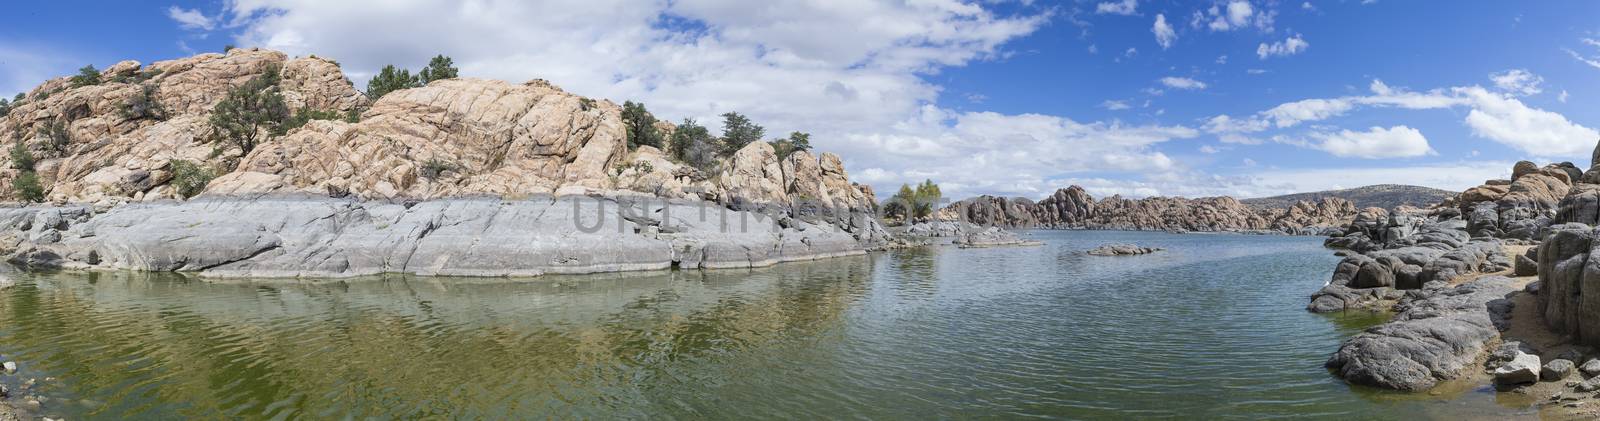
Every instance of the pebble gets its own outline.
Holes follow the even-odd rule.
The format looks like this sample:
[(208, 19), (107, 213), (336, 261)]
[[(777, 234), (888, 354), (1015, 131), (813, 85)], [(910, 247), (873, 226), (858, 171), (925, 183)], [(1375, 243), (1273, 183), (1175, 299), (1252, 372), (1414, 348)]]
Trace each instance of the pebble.
[(12, 361), (8, 361), (0, 364), (4, 369), (6, 373), (15, 373), (18, 369), (17, 363)]

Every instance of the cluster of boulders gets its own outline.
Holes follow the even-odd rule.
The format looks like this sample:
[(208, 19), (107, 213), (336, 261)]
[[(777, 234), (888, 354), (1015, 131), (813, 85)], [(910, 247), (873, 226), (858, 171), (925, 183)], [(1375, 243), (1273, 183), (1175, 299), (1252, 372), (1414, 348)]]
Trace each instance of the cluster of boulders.
[[(1509, 180), (1491, 180), (1428, 209), (1364, 209), (1341, 231), (1325, 241), (1344, 255), (1328, 284), (1314, 295), (1308, 308), (1316, 312), (1393, 304), (1395, 319), (1346, 340), (1327, 366), (1351, 383), (1405, 390), (1424, 390), (1443, 380), (1455, 378), (1509, 327), (1514, 300), (1532, 293), (1538, 310), (1539, 323), (1582, 348), (1600, 345), (1600, 263), (1600, 187), (1600, 165), (1584, 171), (1569, 162), (1540, 166), (1525, 161), (1516, 163)], [(1513, 388), (1540, 381), (1561, 381), (1585, 400), (1600, 388), (1600, 361), (1572, 351), (1544, 359), (1526, 344), (1510, 340), (1490, 352), (1484, 368), (1500, 386)], [(1538, 280), (1517, 289), (1522, 282), (1502, 276), (1469, 276), (1507, 272), (1516, 277), (1538, 276)], [(1534, 246), (1513, 256), (1506, 249), (1520, 245)], [(1599, 145), (1593, 158), (1600, 164)], [(1567, 379), (1580, 372), (1585, 378)]]
[(1148, 254), (1163, 250), (1162, 248), (1143, 247), (1131, 244), (1117, 243), (1099, 246), (1086, 252), (1086, 254), (1098, 256), (1115, 256), (1138, 255)]
[(1024, 245), (1038, 245), (1043, 243), (1027, 239), (1015, 232), (997, 227), (987, 227), (963, 221), (939, 221), (935, 220), (892, 228), (892, 240), (897, 244), (906, 246), (944, 244), (951, 244), (966, 248)]
[(1316, 235), (1331, 227), (1343, 226), (1357, 213), (1353, 204), (1341, 198), (1327, 197), (1317, 201), (1300, 201), (1284, 208), (1252, 208), (1231, 197), (1182, 198), (1170, 197), (1152, 197), (1140, 199), (1128, 199), (1117, 195), (1098, 201), (1079, 186), (1069, 186), (1037, 202), (1028, 199), (981, 196), (960, 201), (940, 210), (940, 219), (963, 220), (983, 225), (1018, 228), (1140, 230), (1184, 232), (1265, 231), (1293, 234)]

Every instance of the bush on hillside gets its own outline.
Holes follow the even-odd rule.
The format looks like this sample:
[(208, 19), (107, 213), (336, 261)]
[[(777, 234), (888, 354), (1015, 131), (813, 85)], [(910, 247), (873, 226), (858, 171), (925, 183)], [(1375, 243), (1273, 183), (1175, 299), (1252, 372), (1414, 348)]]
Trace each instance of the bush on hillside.
[(172, 177), (169, 183), (182, 198), (188, 199), (204, 191), (205, 187), (215, 178), (215, 174), (210, 170), (196, 163), (185, 160), (174, 160), (169, 163)]
[(291, 119), (290, 112), (279, 89), (280, 69), (271, 65), (266, 71), (242, 85), (230, 91), (225, 98), (216, 105), (209, 120), (213, 138), (225, 141), (241, 150), (243, 154), (248, 154), (262, 141), (285, 132), (284, 124)]
[(45, 192), (36, 173), (31, 171), (24, 171), (12, 180), (12, 188), (17, 197), (26, 202), (31, 202), (35, 203), (44, 201), (45, 196)]

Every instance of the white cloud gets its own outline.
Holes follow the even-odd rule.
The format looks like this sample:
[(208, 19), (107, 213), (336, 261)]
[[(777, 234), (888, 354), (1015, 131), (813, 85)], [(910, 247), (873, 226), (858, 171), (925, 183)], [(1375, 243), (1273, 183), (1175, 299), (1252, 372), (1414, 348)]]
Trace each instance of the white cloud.
[(1303, 40), (1302, 36), (1298, 34), (1279, 42), (1275, 42), (1271, 44), (1263, 43), (1259, 44), (1257, 51), (1258, 56), (1263, 60), (1273, 56), (1287, 56), (1297, 54), (1304, 51), (1309, 47), (1309, 43)]
[(953, 112), (928, 105), (917, 116), (895, 125), (889, 131), (848, 135), (845, 147), (836, 149), (844, 156), (879, 155), (885, 164), (872, 166), (885, 170), (884, 175), (896, 170), (893, 165), (905, 165), (888, 185), (931, 178), (940, 182), (947, 194), (958, 197), (981, 193), (1040, 196), (1066, 185), (1053, 185), (1047, 181), (1062, 174), (1095, 173), (1157, 174), (1176, 170), (1180, 164), (1154, 147), (1160, 143), (1199, 136), (1199, 130), (1180, 126), (1129, 125), (1118, 122), (1100, 122), (1084, 123), (1061, 117), (1036, 114), (1011, 115), (989, 112)]
[(168, 8), (167, 13), (170, 18), (179, 23), (182, 28), (190, 30), (203, 30), (207, 31), (215, 29), (217, 24), (216, 20), (206, 16), (197, 9), (185, 9), (175, 5)]
[(1119, 0), (1121, 1), (1099, 3), (1096, 8), (1096, 13), (1101, 14), (1135, 15), (1137, 6), (1137, 0)]
[(1228, 55), (1220, 55), (1215, 61), (1216, 64), (1226, 64), (1228, 59)]
[(1276, 12), (1271, 10), (1258, 10), (1249, 0), (1232, 0), (1225, 3), (1214, 4), (1207, 9), (1195, 11), (1190, 20), (1190, 25), (1197, 29), (1203, 25), (1212, 32), (1223, 32), (1251, 27), (1255, 27), (1263, 32), (1272, 32)]
[(1154, 35), (1157, 43), (1164, 49), (1170, 48), (1178, 36), (1172, 26), (1167, 23), (1164, 14), (1158, 14), (1151, 31)]
[(1254, 75), (1259, 75), (1264, 74), (1269, 72), (1268, 70), (1264, 69), (1259, 69), (1253, 68), (1251, 69), (1247, 69), (1247, 74)]
[(1558, 96), (1558, 101), (1562, 103), (1566, 103), (1569, 97), (1569, 93), (1565, 90), (1562, 90)]
[(1137, 180), (1090, 177), (1070, 177), (1050, 180), (1052, 185), (1063, 186), (1074, 184), (1081, 186), (1097, 198), (1118, 194), (1131, 197), (1144, 197), (1162, 195), (1176, 195), (1195, 197), (1226, 195), (1241, 198), (1261, 197), (1303, 192), (1350, 188), (1376, 184), (1395, 183), (1398, 179), (1408, 184), (1459, 191), (1481, 184), (1485, 179), (1508, 178), (1512, 162), (1487, 161), (1466, 162), (1401, 166), (1389, 163), (1374, 167), (1358, 166), (1286, 169), (1269, 166), (1242, 169), (1238, 174), (1219, 174), (1179, 171), (1162, 176)]
[(1362, 132), (1343, 130), (1336, 132), (1314, 133), (1310, 136), (1318, 141), (1310, 146), (1340, 157), (1354, 157), (1372, 159), (1412, 157), (1435, 154), (1425, 138), (1418, 130), (1403, 125), (1389, 128), (1374, 127)]
[(1542, 77), (1533, 74), (1523, 69), (1513, 69), (1507, 71), (1490, 74), (1490, 78), (1500, 90), (1515, 95), (1528, 96), (1535, 95), (1542, 92), (1541, 85), (1544, 81)]
[(1226, 115), (1213, 116), (1203, 127), (1204, 131), (1222, 136), (1242, 137), (1246, 134), (1262, 132), (1272, 128), (1289, 128), (1308, 122), (1325, 120), (1343, 115), (1361, 107), (1389, 107), (1420, 110), (1464, 107), (1471, 108), (1464, 122), (1477, 136), (1506, 145), (1534, 156), (1546, 157), (1565, 156), (1583, 156), (1600, 137), (1600, 132), (1573, 122), (1558, 113), (1532, 108), (1512, 96), (1493, 92), (1478, 86), (1460, 87), (1417, 92), (1391, 87), (1375, 79), (1371, 85), (1372, 95), (1306, 99), (1279, 105), (1246, 118), (1236, 118)]
[(1517, 99), (1492, 93), (1480, 87), (1456, 88), (1458, 93), (1472, 100), (1473, 109), (1466, 118), (1466, 122), (1475, 135), (1499, 142), (1537, 156), (1582, 156), (1590, 152), (1600, 135), (1596, 130), (1571, 122), (1561, 114), (1529, 107)]
[(1315, 11), (1317, 9), (1316, 8), (1312, 3), (1308, 2), (1304, 2), (1301, 6), (1303, 10), (1311, 11)]
[(1203, 145), (1198, 149), (1200, 153), (1210, 154), (1214, 154), (1220, 152), (1219, 148), (1209, 145)]
[[(1600, 56), (1586, 56), (1572, 49), (1564, 48), (1563, 50), (1565, 51), (1575, 59), (1581, 62), (1597, 69), (1600, 69)], [(1592, 47), (1600, 48), (1600, 40), (1589, 38), (1582, 38), (1581, 42)]]
[(1183, 77), (1169, 77), (1160, 78), (1159, 82), (1170, 88), (1185, 90), (1198, 90), (1207, 88), (1208, 84), (1191, 78)]
[(1125, 110), (1131, 108), (1126, 101), (1122, 100), (1107, 100), (1102, 102), (1100, 106), (1109, 110)]

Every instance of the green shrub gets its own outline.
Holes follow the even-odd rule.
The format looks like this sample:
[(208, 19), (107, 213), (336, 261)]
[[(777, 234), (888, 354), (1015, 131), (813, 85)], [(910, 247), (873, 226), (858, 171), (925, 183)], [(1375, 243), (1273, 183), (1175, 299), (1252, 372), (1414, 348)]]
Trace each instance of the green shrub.
[(436, 80), (456, 78), (459, 72), (457, 68), (453, 67), (453, 59), (442, 55), (438, 55), (430, 60), (429, 64), (422, 70), (418, 74), (422, 86)]
[(190, 198), (204, 191), (205, 187), (215, 178), (214, 172), (198, 164), (185, 160), (174, 160), (169, 163), (172, 177), (169, 183), (178, 194), (185, 199)]
[(791, 133), (788, 139), (782, 139), (771, 142), (779, 159), (783, 160), (793, 153), (799, 151), (806, 151), (811, 149), (809, 142), (809, 133), (797, 132)]
[(46, 140), (46, 145), (48, 149), (59, 154), (65, 154), (71, 142), (70, 134), (61, 118), (53, 118), (37, 128), (38, 135)]
[(436, 159), (430, 159), (422, 165), (419, 171), (419, 175), (430, 180), (435, 180), (446, 172), (456, 170), (457, 166), (447, 162)]
[(751, 143), (760, 140), (764, 135), (764, 127), (755, 124), (746, 117), (736, 112), (729, 112), (722, 115), (724, 119), (723, 126), (722, 155), (730, 156)]
[(142, 85), (140, 91), (129, 97), (120, 107), (119, 112), (121, 116), (127, 119), (147, 119), (164, 120), (168, 117), (166, 110), (157, 100), (155, 95), (156, 85)]
[(692, 119), (685, 119), (682, 124), (678, 125), (671, 139), (672, 156), (679, 161), (696, 168), (705, 173), (711, 173), (717, 164), (716, 160), (717, 146), (714, 139), (709, 133), (708, 129), (698, 124)]
[(284, 124), (291, 118), (289, 110), (279, 89), (280, 69), (272, 65), (263, 73), (229, 92), (226, 97), (215, 106), (209, 120), (213, 138), (223, 140), (241, 149), (243, 154), (249, 154), (261, 141), (285, 133)]
[(386, 65), (378, 74), (368, 81), (366, 93), (370, 99), (376, 100), (391, 92), (420, 86), (419, 79), (410, 74), (409, 70), (399, 69), (392, 65)]
[(8, 115), (12, 107), (12, 103), (6, 99), (0, 98), (0, 117), (4, 117)]
[(36, 159), (27, 148), (26, 144), (19, 140), (12, 147), (9, 152), (12, 169), (27, 171), (33, 171), (35, 168)]
[(32, 171), (24, 171), (12, 180), (12, 185), (13, 191), (19, 199), (28, 202), (42, 202), (45, 196), (45, 192), (36, 173)]
[(307, 108), (301, 108), (287, 121), (283, 125), (280, 131), (284, 133), (303, 126), (312, 120), (340, 120), (347, 117), (334, 110), (322, 110)]
[(942, 193), (938, 185), (928, 179), (914, 188), (903, 184), (899, 190), (883, 207), (886, 216), (904, 218), (909, 222), (928, 219), (934, 212), (942, 197)]
[(79, 74), (74, 76), (69, 79), (70, 86), (77, 87), (96, 85), (101, 83), (101, 73), (91, 65), (87, 65), (79, 69)]
[(623, 106), (622, 117), (627, 131), (628, 149), (635, 149), (639, 146), (650, 146), (659, 148), (663, 146), (662, 136), (654, 125), (658, 120), (649, 113), (643, 104), (626, 101)]

